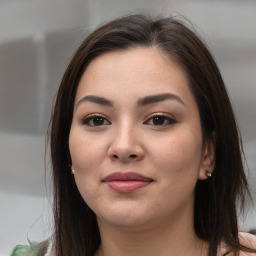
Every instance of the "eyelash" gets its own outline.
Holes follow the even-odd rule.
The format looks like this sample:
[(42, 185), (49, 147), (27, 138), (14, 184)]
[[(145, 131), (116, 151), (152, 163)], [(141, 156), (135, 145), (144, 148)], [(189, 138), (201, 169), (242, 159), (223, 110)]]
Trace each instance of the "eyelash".
[[(144, 124), (149, 124), (151, 125), (154, 126), (166, 126), (171, 125), (177, 123), (174, 119), (167, 116), (163, 114), (154, 114), (156, 115), (152, 116), (143, 123)], [(95, 114), (88, 116), (82, 120), (82, 124), (85, 125), (93, 127), (97, 127), (105, 125), (110, 125), (111, 123), (103, 116), (98, 114)], [(149, 122), (151, 119), (152, 123), (154, 118), (161, 118), (159, 119), (165, 123), (163, 124), (157, 124), (151, 123)], [(100, 118), (101, 120), (99, 121), (103, 121), (103, 124), (97, 125), (90, 123), (91, 121), (93, 122), (96, 118)], [(107, 123), (107, 124), (105, 123), (106, 121)]]

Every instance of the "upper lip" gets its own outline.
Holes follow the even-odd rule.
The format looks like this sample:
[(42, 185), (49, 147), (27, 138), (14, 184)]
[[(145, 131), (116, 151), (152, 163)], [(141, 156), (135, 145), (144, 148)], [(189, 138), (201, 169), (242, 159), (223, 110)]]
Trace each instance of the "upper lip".
[(152, 180), (151, 178), (144, 176), (138, 173), (132, 172), (115, 172), (107, 176), (103, 179), (104, 182), (119, 181), (140, 181), (151, 182)]

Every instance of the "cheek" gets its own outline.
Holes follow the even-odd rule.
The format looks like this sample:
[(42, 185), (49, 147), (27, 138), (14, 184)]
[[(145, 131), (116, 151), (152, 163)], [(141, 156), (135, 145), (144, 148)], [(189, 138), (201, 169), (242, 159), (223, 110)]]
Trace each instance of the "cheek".
[(151, 163), (155, 168), (155, 172), (161, 188), (157, 196), (162, 198), (161, 204), (166, 207), (166, 211), (170, 211), (173, 209), (182, 205), (187, 205), (188, 202), (192, 202), (193, 193), (198, 177), (200, 165), (201, 153), (201, 139), (190, 132), (186, 133), (180, 132), (182, 133), (175, 133), (175, 136), (169, 136), (157, 143), (150, 153), (156, 157), (152, 157), (153, 161)]
[(73, 168), (78, 172), (86, 172), (87, 173), (92, 170), (95, 169), (96, 164), (100, 165), (104, 158), (106, 153), (105, 150), (106, 147), (105, 142), (96, 138), (92, 138), (91, 136), (85, 136), (81, 131), (80, 133), (75, 131), (71, 129), (69, 140), (69, 146), (72, 163)]
[(100, 173), (98, 170), (104, 160), (105, 145), (101, 142), (91, 136), (85, 136), (84, 132), (78, 129), (71, 129), (69, 140), (69, 146), (72, 163), (72, 166), (75, 171), (75, 181), (78, 189), (85, 202), (89, 205), (93, 205), (95, 200), (100, 196), (99, 185), (101, 178)]
[(195, 172), (199, 171), (200, 164), (201, 158), (201, 138), (200, 133), (195, 133), (187, 129), (185, 133), (183, 129), (178, 129), (174, 133), (154, 142), (154, 147), (152, 147), (151, 153), (156, 164), (160, 167), (158, 171), (164, 170), (168, 175), (172, 175), (176, 173), (180, 175), (183, 173), (187, 174), (190, 172)]

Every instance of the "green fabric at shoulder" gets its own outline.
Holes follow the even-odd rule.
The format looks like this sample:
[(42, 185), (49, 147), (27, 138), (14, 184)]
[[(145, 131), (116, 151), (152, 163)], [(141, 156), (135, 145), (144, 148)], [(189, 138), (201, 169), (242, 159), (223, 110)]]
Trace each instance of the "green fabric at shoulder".
[(29, 241), (29, 245), (17, 245), (13, 250), (10, 255), (11, 256), (42, 256), (46, 254), (47, 248), (49, 244), (49, 242), (47, 239), (46, 241), (38, 243)]
[(34, 256), (38, 255), (36, 253), (30, 246), (26, 245), (17, 245), (13, 250), (11, 254), (9, 255), (12, 256)]

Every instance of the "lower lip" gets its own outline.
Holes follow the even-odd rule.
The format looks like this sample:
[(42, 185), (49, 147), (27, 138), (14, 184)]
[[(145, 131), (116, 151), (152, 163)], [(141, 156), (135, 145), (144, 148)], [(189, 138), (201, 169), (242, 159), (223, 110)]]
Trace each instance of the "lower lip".
[(144, 187), (150, 184), (152, 182), (142, 181), (108, 181), (110, 182), (106, 182), (109, 187), (114, 190), (118, 192), (125, 193), (133, 192), (134, 191)]

